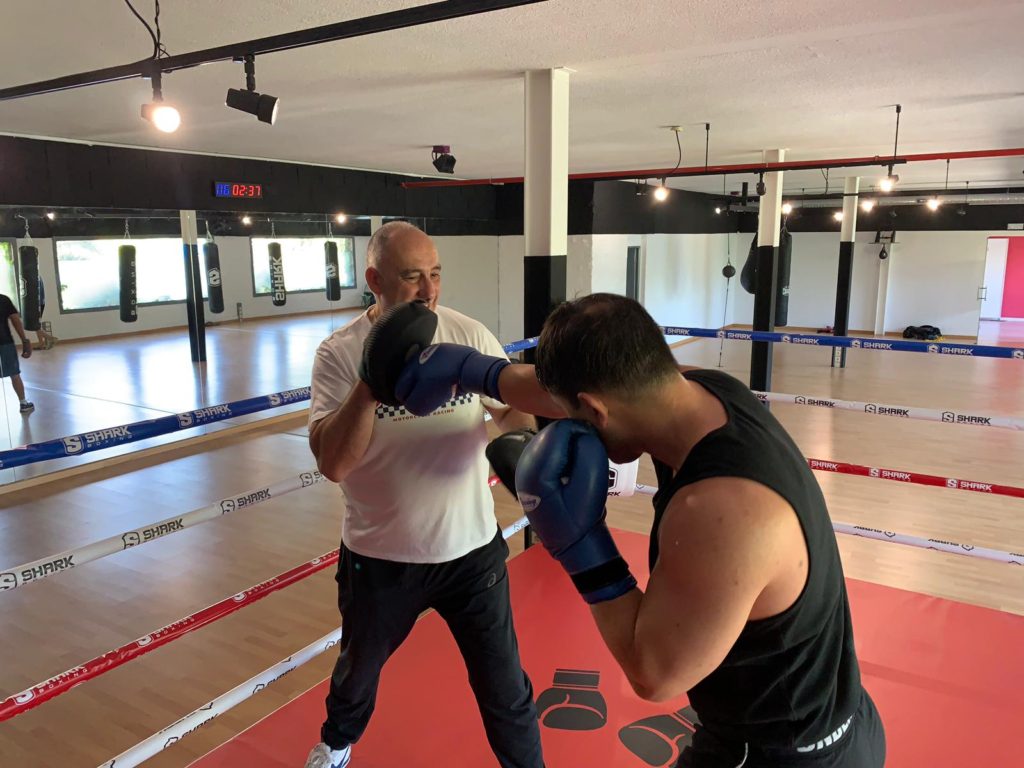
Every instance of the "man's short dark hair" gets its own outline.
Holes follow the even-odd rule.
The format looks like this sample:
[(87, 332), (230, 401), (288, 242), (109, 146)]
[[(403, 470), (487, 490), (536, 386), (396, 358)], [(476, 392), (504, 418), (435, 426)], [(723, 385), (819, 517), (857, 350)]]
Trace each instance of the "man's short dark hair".
[(680, 374), (677, 365), (658, 325), (638, 302), (616, 294), (596, 293), (558, 306), (547, 319), (541, 333), (536, 355), (536, 372), (541, 385), (550, 392), (566, 399), (576, 408), (579, 392), (601, 392), (637, 397), (650, 387)]

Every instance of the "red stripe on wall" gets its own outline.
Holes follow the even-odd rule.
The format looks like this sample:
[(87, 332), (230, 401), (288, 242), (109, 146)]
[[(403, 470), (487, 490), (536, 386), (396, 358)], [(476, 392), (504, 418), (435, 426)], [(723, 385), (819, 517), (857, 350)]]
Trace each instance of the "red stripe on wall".
[(1008, 247), (1001, 318), (1024, 318), (1024, 237), (1010, 237)]

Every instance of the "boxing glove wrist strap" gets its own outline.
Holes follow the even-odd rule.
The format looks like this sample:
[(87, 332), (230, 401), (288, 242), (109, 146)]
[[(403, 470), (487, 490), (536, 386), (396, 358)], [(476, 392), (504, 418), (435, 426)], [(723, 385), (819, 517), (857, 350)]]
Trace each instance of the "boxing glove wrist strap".
[(570, 575), (574, 584), (587, 603), (594, 604), (615, 599), (636, 588), (637, 584), (635, 577), (631, 573), (628, 565), (623, 557), (619, 556), (593, 568)]
[(460, 372), (459, 387), (464, 391), (480, 394), (503, 402), (498, 385), (498, 380), (503, 369), (511, 363), (507, 359), (477, 353), (469, 356), (465, 361)]

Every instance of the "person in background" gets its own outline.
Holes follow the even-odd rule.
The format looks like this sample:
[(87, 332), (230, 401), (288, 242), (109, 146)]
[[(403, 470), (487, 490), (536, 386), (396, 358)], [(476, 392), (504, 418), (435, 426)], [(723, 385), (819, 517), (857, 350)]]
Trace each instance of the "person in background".
[(19, 399), (21, 414), (31, 413), (35, 408), (34, 404), (26, 400), (25, 386), (22, 380), (17, 348), (11, 331), (12, 327), (21, 340), (22, 348), (21, 357), (28, 359), (32, 353), (32, 346), (27, 337), (19, 312), (8, 295), (0, 294), (0, 378), (10, 378), (12, 386)]

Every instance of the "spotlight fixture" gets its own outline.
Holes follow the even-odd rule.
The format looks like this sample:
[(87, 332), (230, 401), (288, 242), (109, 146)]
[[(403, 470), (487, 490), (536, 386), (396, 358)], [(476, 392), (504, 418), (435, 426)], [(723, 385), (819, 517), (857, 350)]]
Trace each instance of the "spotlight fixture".
[(766, 192), (766, 186), (764, 182), (764, 174), (763, 172), (759, 174), (759, 180), (756, 186), (756, 192), (758, 196), (763, 196)]
[(715, 214), (720, 214), (722, 213), (722, 209), (720, 206), (716, 206), (714, 209)]
[(789, 215), (793, 212), (793, 207), (791, 203), (787, 202), (781, 206), (781, 211), (783, 215)]
[(450, 145), (434, 145), (432, 149), (432, 162), (436, 170), (440, 173), (453, 174), (456, 163), (456, 159), (451, 153)]
[(150, 122), (159, 130), (166, 133), (171, 133), (177, 130), (181, 121), (180, 114), (176, 108), (163, 102), (161, 76), (160, 69), (154, 69), (150, 75), (153, 92), (153, 102), (141, 105), (141, 117)]
[(870, 199), (866, 199), (861, 202), (861, 207), (864, 212), (870, 213), (874, 208), (876, 204), (874, 200)]
[(838, 222), (841, 222), (843, 219), (843, 212), (841, 211), (837, 211), (833, 213), (833, 219)]
[(890, 256), (883, 245), (879, 252), (878, 256), (880, 260), (886, 260)]
[(665, 184), (666, 179), (662, 177), (661, 184), (654, 190), (654, 197), (659, 202), (665, 201), (669, 195), (669, 191)]
[(56, 218), (56, 213), (52, 211), (50, 211), (45, 214), (46, 218), (52, 221)]
[(891, 192), (896, 184), (899, 182), (899, 176), (893, 173), (893, 165), (888, 165), (888, 175), (882, 179), (879, 184), (880, 190), (884, 192)]
[(879, 188), (884, 192), (891, 192), (894, 187), (899, 181), (899, 176), (893, 173), (893, 167), (898, 155), (898, 137), (900, 117), (902, 109), (901, 104), (895, 104), (895, 111), (896, 116), (894, 141), (893, 162), (888, 165), (888, 173), (886, 177), (880, 181)]
[(336, 223), (340, 224), (344, 224), (347, 220), (347, 216), (343, 213), (338, 213), (335, 217)]
[(255, 89), (255, 79), (254, 56), (250, 54), (243, 57), (246, 82), (246, 89), (228, 89), (225, 101), (226, 106), (256, 116), (259, 121), (269, 124), (273, 124), (277, 117), (279, 98), (268, 95), (257, 93)]
[(933, 212), (938, 210), (941, 204), (940, 200), (936, 197), (933, 196), (927, 200), (926, 205)]
[(251, 225), (252, 221), (250, 216), (246, 215), (241, 218), (241, 220), (242, 224), (247, 226)]

